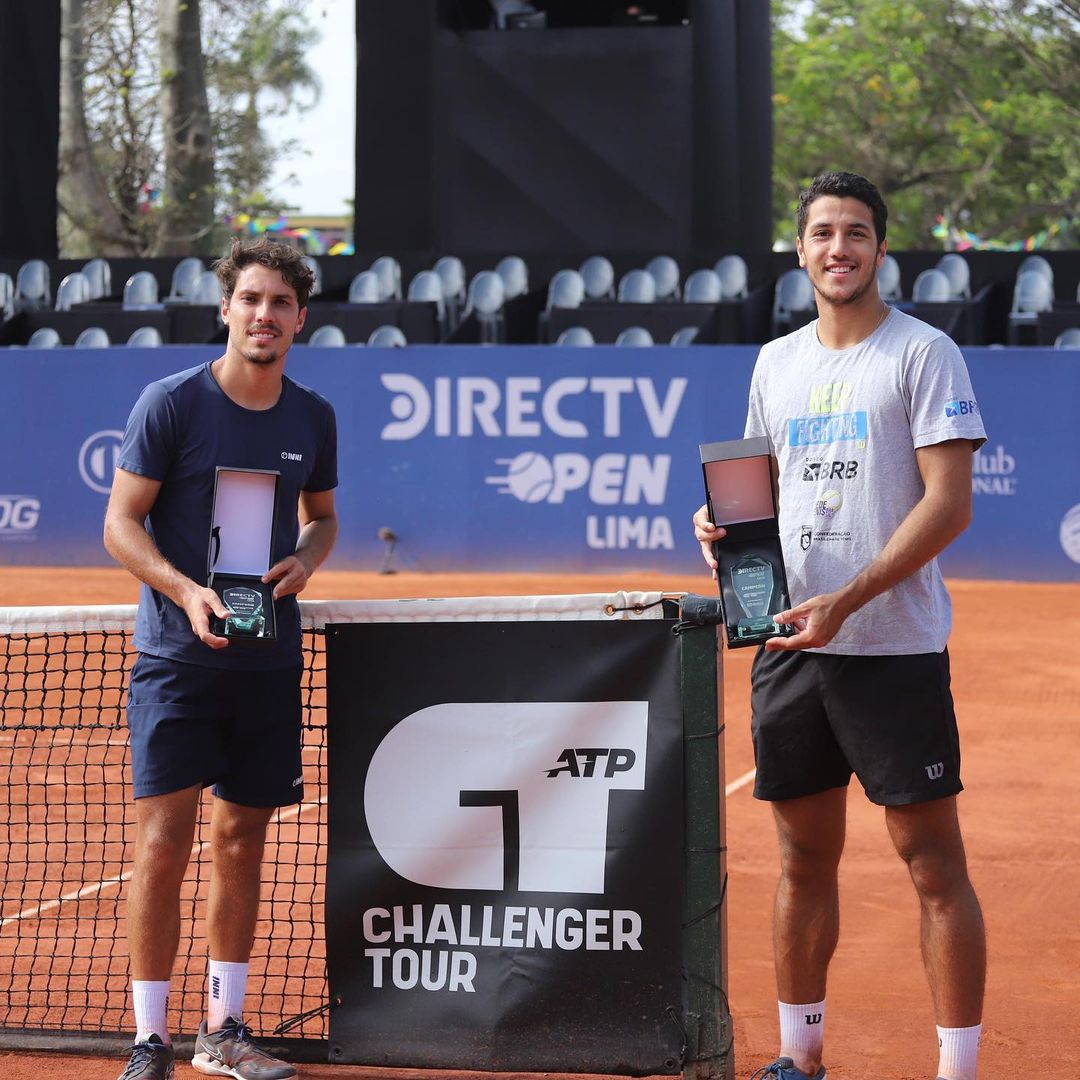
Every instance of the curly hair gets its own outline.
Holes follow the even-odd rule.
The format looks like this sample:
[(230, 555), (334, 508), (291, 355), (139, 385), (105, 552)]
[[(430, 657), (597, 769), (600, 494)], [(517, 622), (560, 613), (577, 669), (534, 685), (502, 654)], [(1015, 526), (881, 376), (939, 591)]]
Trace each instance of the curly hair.
[(841, 198), (853, 198), (865, 204), (872, 213), (877, 243), (881, 244), (886, 239), (887, 221), (887, 208), (879, 191), (873, 183), (861, 175), (849, 172), (829, 172), (817, 176), (806, 189), (800, 193), (798, 206), (797, 235), (801, 238), (804, 234), (810, 205), (818, 198), (824, 196), (833, 196)]
[(241, 271), (249, 265), (258, 264), (281, 273), (283, 280), (296, 291), (299, 308), (305, 308), (315, 283), (315, 275), (304, 261), (301, 253), (288, 245), (263, 237), (256, 241), (250, 242), (234, 240), (229, 254), (213, 263), (212, 268), (217, 275), (226, 297), (231, 298)]

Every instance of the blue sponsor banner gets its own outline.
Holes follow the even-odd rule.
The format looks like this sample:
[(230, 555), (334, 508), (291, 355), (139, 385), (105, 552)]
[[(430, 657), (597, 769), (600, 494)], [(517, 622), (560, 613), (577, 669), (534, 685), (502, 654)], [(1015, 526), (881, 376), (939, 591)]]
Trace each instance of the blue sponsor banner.
[[(340, 539), (329, 565), (341, 569), (376, 569), (385, 550), (378, 529), (389, 526), (399, 538), (394, 563), (403, 570), (698, 572), (702, 564), (688, 523), (703, 494), (697, 444), (740, 437), (756, 347), (554, 349), (540, 346), (309, 349), (297, 345), (288, 358), (288, 374), (322, 392), (337, 408), (340, 438)], [(173, 347), (145, 350), (4, 350), (0, 389), (0, 560), (8, 564), (108, 565), (100, 530), (115, 456), (129, 409), (147, 382), (215, 358), (220, 346)], [(955, 576), (1037, 580), (1080, 580), (1080, 423), (1080, 357), (1065, 350), (964, 350), (990, 441), (975, 455), (975, 523), (942, 557), (944, 571)], [(789, 435), (807, 446), (866, 433), (866, 414), (852, 411), (792, 423)], [(973, 403), (949, 402), (959, 415)]]

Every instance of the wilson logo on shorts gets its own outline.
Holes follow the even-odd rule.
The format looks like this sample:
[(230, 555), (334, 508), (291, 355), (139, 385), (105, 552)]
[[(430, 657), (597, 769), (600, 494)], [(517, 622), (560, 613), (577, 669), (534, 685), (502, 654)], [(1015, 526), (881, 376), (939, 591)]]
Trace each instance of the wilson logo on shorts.
[(944, 773), (944, 765), (941, 761), (935, 764), (924, 766), (929, 779), (934, 780), (941, 779)]
[(447, 703), (430, 706), (404, 717), (383, 739), (371, 759), (364, 790), (364, 809), (372, 841), (387, 866), (400, 876), (418, 884), (442, 889), (599, 893), (604, 891), (610, 791), (644, 790), (648, 720), (648, 701)]

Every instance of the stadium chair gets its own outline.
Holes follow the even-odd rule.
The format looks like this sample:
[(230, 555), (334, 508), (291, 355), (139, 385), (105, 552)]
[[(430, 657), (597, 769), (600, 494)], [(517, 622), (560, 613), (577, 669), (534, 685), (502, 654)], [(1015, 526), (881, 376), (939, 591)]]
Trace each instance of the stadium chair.
[(586, 347), (593, 346), (595, 342), (593, 335), (587, 328), (579, 326), (572, 326), (564, 330), (556, 340), (555, 345), (571, 347)]
[(156, 327), (150, 326), (142, 326), (132, 332), (127, 341), (127, 346), (145, 348), (163, 346), (162, 336)]
[(443, 256), (436, 261), (432, 269), (439, 276), (442, 286), (448, 324), (451, 331), (457, 327), (465, 300), (466, 288), (466, 272), (462, 261), (455, 256)]
[(1039, 313), (1052, 310), (1054, 298), (1053, 283), (1035, 267), (1018, 276), (1014, 288), (1012, 305), (1008, 318), (1008, 335), (1010, 344), (1016, 344), (1018, 332), (1021, 327), (1037, 325)]
[(787, 332), (791, 325), (793, 313), (803, 313), (815, 310), (815, 301), (813, 287), (807, 274), (804, 269), (792, 269), (782, 274), (776, 283), (774, 297), (772, 327), (774, 335)]
[(317, 295), (322, 292), (322, 275), (321, 266), (315, 257), (310, 255), (303, 255), (302, 260), (305, 264), (312, 272), (314, 276), (314, 283), (310, 293), (309, 298)]
[(549, 282), (546, 305), (547, 311), (554, 308), (567, 309), (574, 309), (580, 307), (586, 295), (584, 277), (578, 272), (571, 269), (564, 269), (557, 272)]
[(502, 280), (506, 301), (529, 293), (529, 279), (527, 265), (521, 257), (510, 255), (500, 260), (496, 266), (495, 271)]
[(1061, 332), (1054, 341), (1054, 349), (1080, 349), (1080, 327), (1069, 327)]
[(122, 300), (122, 309), (127, 310), (135, 310), (159, 307), (159, 297), (157, 280), (153, 273), (144, 270), (135, 272), (125, 283)]
[(107, 333), (102, 327), (88, 327), (79, 334), (74, 344), (74, 348), (107, 348), (111, 343)]
[(59, 333), (53, 327), (41, 327), (32, 334), (27, 344), (27, 348), (51, 348), (58, 347), (62, 344)]
[(407, 299), (411, 302), (426, 302), (435, 304), (437, 321), (440, 339), (444, 338), (448, 329), (447, 322), (447, 308), (442, 289), (442, 284), (437, 274), (431, 270), (422, 270), (416, 274), (408, 286)]
[(894, 256), (886, 254), (877, 272), (877, 281), (879, 294), (884, 301), (888, 303), (900, 300), (902, 296), (901, 274), (899, 264)]
[(369, 269), (375, 274), (379, 283), (379, 301), (402, 300), (400, 263), (391, 256), (384, 255), (376, 258)]
[(190, 300), (191, 305), (212, 306), (219, 307), (222, 299), (222, 288), (221, 283), (216, 274), (210, 270), (205, 270), (201, 274)]
[(172, 274), (169, 292), (165, 299), (170, 302), (177, 303), (189, 303), (198, 287), (204, 268), (202, 261), (196, 257), (187, 257), (180, 260), (174, 268)]
[(6, 273), (0, 273), (0, 319), (4, 319), (10, 317), (14, 312), (14, 282), (10, 275)]
[(720, 302), (723, 298), (723, 289), (721, 277), (715, 270), (704, 268), (695, 271), (687, 278), (683, 293), (683, 301), (687, 303), (702, 303), (715, 304)]
[(374, 347), (403, 347), (407, 345), (406, 337), (399, 327), (391, 325), (383, 325), (373, 331), (368, 340), (367, 345)]
[(380, 302), (381, 284), (377, 274), (371, 270), (359, 272), (350, 283), (348, 294), (348, 302), (352, 304), (372, 304)]
[(713, 267), (721, 282), (721, 299), (730, 300), (745, 298), (748, 294), (748, 269), (744, 259), (740, 255), (730, 254), (722, 257)]
[(617, 300), (621, 303), (653, 303), (656, 299), (656, 284), (650, 273), (645, 270), (635, 269), (625, 274), (620, 281), (617, 292)]
[(309, 345), (319, 347), (342, 347), (347, 344), (345, 332), (336, 325), (327, 324), (319, 327), (312, 333), (307, 343)]
[(604, 256), (596, 255), (588, 258), (582, 263), (579, 271), (584, 283), (585, 295), (589, 301), (607, 300), (614, 299), (614, 288), (615, 276), (613, 267), (610, 261)]
[(944, 273), (949, 281), (950, 287), (950, 300), (971, 299), (970, 276), (970, 268), (965, 258), (960, 253), (950, 252), (942, 256), (935, 267)]
[(502, 278), (494, 271), (485, 270), (478, 273), (469, 284), (464, 315), (475, 314), (480, 328), (480, 344), (498, 344), (504, 336), (504, 328), (503, 309), (505, 294)]
[(1052, 266), (1046, 258), (1040, 255), (1034, 254), (1024, 257), (1017, 270), (1016, 279), (1018, 280), (1021, 275), (1033, 271), (1038, 273), (1045, 277), (1052, 286), (1054, 282), (1054, 274)]
[(673, 346), (688, 346), (693, 344), (697, 336), (698, 328), (691, 326), (687, 326), (678, 330), (672, 337), (670, 343)]
[(65, 276), (57, 289), (55, 305), (55, 311), (68, 311), (75, 305), (88, 302), (91, 298), (90, 281), (80, 272), (74, 272)]
[(621, 331), (616, 338), (614, 344), (620, 347), (645, 347), (654, 345), (653, 337), (646, 328), (638, 326), (632, 326)]
[(655, 285), (655, 299), (661, 301), (676, 300), (680, 298), (680, 269), (675, 259), (667, 255), (658, 255), (651, 259), (644, 268), (653, 278)]
[(110, 297), (112, 292), (111, 275), (111, 268), (107, 260), (103, 258), (93, 258), (82, 267), (82, 272), (90, 284), (90, 300), (106, 299)]
[(47, 309), (51, 302), (51, 289), (48, 265), (43, 260), (35, 259), (25, 262), (19, 269), (16, 276), (14, 298), (14, 306), (16, 311)]
[(921, 272), (915, 279), (912, 289), (912, 299), (916, 304), (925, 303), (944, 303), (953, 300), (952, 286), (947, 275), (940, 269), (929, 269)]

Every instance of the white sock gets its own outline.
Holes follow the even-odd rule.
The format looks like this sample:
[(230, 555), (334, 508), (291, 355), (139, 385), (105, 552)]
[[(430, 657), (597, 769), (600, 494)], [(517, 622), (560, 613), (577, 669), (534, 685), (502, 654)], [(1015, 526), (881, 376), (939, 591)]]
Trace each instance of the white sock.
[(778, 1002), (780, 1025), (781, 1056), (796, 1057), (810, 1056), (820, 1058), (823, 1046), (825, 1000), (810, 1004), (790, 1004)]
[(976, 1080), (977, 1072), (977, 1060), (982, 1024), (964, 1028), (948, 1028), (936, 1027), (940, 1047), (938, 1073), (941, 1080)]
[(133, 1005), (136, 1023), (136, 1042), (147, 1042), (151, 1034), (156, 1035), (167, 1045), (170, 1041), (167, 1026), (167, 1010), (170, 981), (133, 981), (131, 985)]
[(217, 961), (209, 960), (207, 1028), (210, 1033), (221, 1029), (228, 1018), (242, 1019), (249, 965), (245, 963), (234, 963)]

